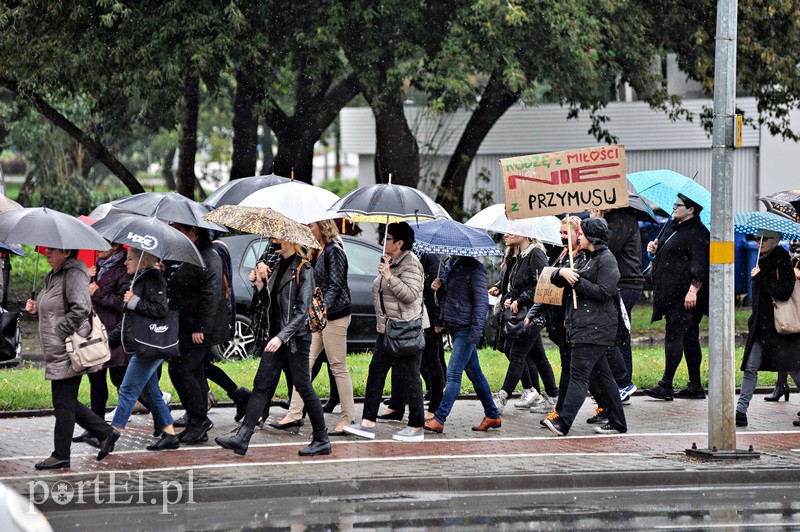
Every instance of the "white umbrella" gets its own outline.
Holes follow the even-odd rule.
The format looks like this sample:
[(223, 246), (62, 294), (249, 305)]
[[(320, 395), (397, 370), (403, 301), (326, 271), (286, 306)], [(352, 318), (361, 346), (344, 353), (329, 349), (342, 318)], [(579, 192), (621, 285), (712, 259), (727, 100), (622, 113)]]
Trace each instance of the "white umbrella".
[(288, 182), (262, 189), (251, 194), (239, 203), (239, 206), (246, 207), (269, 208), (300, 223), (305, 224), (329, 218), (327, 211), (340, 198), (335, 194), (321, 187), (311, 186), (304, 183), (294, 182)]
[(510, 221), (505, 214), (505, 204), (499, 203), (483, 209), (467, 221), (465, 225), (493, 232), (516, 234), (537, 239), (542, 242), (557, 245), (562, 245), (559, 229), (562, 222), (555, 216), (545, 216)]

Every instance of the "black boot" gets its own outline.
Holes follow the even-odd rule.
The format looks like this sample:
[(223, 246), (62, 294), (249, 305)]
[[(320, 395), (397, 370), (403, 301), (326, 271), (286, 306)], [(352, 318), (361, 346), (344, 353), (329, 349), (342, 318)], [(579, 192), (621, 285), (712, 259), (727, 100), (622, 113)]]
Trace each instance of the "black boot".
[(239, 387), (231, 394), (231, 398), (234, 402), (236, 406), (236, 413), (234, 418), (235, 422), (239, 422), (243, 418), (246, 413), (248, 403), (252, 392), (248, 389), (243, 387)]
[(176, 449), (180, 448), (180, 442), (177, 435), (171, 434), (163, 433), (159, 441), (154, 444), (149, 445), (145, 448), (149, 451), (156, 451)]
[(765, 401), (775, 402), (779, 401), (782, 396), (788, 402), (790, 394), (790, 388), (787, 382), (780, 384), (776, 384), (774, 389), (770, 395), (764, 397)]
[(307, 448), (302, 449), (297, 453), (301, 456), (305, 456), (326, 455), (331, 454), (331, 445), (327, 434), (327, 430), (323, 429), (322, 431), (315, 431), (312, 441)]
[(737, 427), (747, 427), (748, 425), (748, 420), (746, 414), (738, 411), (736, 411), (735, 418), (735, 423)]
[(332, 413), (337, 405), (339, 404), (339, 401), (335, 401), (332, 399), (328, 399), (324, 405), (322, 407), (324, 413)]
[(253, 429), (247, 427), (242, 425), (234, 436), (215, 437), (215, 442), (221, 447), (232, 450), (239, 455), (245, 455), (248, 449), (250, 440), (253, 434)]

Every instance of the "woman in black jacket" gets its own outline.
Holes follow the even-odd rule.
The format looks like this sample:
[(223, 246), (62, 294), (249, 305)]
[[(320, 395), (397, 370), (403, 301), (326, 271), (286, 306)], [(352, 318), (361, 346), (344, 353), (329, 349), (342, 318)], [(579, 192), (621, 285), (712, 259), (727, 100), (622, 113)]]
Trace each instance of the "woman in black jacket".
[[(693, 399), (705, 399), (705, 392), (701, 382), (700, 368), (702, 360), (702, 352), (699, 339), (699, 324), (703, 315), (708, 313), (708, 286), (710, 234), (699, 218), (702, 206), (679, 194), (674, 205), (673, 218), (661, 238), (649, 243), (647, 249), (648, 253), (656, 254), (653, 261), (653, 322), (665, 317), (665, 368), (662, 378), (656, 386), (643, 390), (644, 394), (654, 398), (672, 401), (674, 397)], [(676, 393), (673, 389), (674, 375), (684, 355), (689, 375), (688, 385)]]
[[(347, 365), (347, 333), (351, 318), (351, 304), (349, 287), (347, 282), (348, 264), (345, 251), (337, 239), (339, 234), (334, 220), (323, 220), (308, 225), (318, 242), (324, 248), (314, 253), (312, 260), (315, 284), (321, 289), (326, 307), (327, 323), (324, 331), (313, 333), (309, 357), (309, 363), (313, 368), (317, 359), (324, 350), (330, 371), (333, 375), (332, 384), (338, 391), (338, 396), (342, 406), (340, 423), (330, 435), (344, 435), (343, 427), (354, 422), (355, 416), (352, 382)], [(301, 426), (304, 403), (300, 394), (293, 393), (289, 411), (284, 419), (277, 423), (270, 424), (273, 428), (284, 429)], [(312, 372), (312, 380), (316, 375)]]
[(253, 390), (242, 424), (234, 436), (215, 438), (217, 444), (240, 455), (246, 454), (254, 428), (263, 414), (268, 413), (268, 402), (274, 394), (284, 363), (288, 358), (295, 387), (305, 404), (313, 428), (313, 439), (308, 447), (299, 451), (300, 456), (311, 456), (321, 454), (330, 454), (331, 450), (321, 404), (311, 384), (309, 365), (309, 354), (312, 338), (309, 322), (308, 309), (312, 302), (315, 285), (313, 269), (304, 259), (302, 246), (295, 243), (280, 240), (281, 256), (270, 275), (266, 287), (262, 284), (260, 290), (269, 290), (269, 341), (266, 346), (254, 379)]
[[(570, 377), (562, 409), (543, 421), (546, 427), (559, 437), (567, 434), (586, 398), (590, 376), (599, 393), (598, 401), (607, 411), (608, 423), (594, 430), (602, 434), (628, 431), (618, 388), (611, 372), (606, 355), (607, 351), (614, 345), (618, 334), (619, 318), (617, 285), (619, 278), (619, 272), (615, 258), (607, 248), (608, 226), (605, 220), (600, 218), (591, 218), (582, 222), (581, 244), (586, 261), (580, 269), (562, 268), (553, 273), (552, 281), (555, 285), (565, 287), (567, 340), (571, 347)], [(577, 309), (571, 304), (573, 291), (577, 297)]]
[(775, 321), (773, 301), (786, 301), (790, 299), (795, 288), (795, 275), (789, 255), (779, 244), (782, 234), (771, 231), (761, 231), (758, 236), (760, 256), (757, 266), (751, 271), (752, 283), (752, 313), (748, 323), (748, 336), (741, 368), (744, 372), (739, 400), (736, 409), (736, 426), (748, 426), (747, 410), (757, 383), (758, 371), (784, 371), (791, 375), (796, 385), (800, 384), (800, 334), (779, 334), (775, 326)]
[(141, 395), (151, 410), (157, 427), (162, 431), (161, 439), (146, 449), (155, 451), (180, 448), (180, 443), (173, 428), (173, 420), (169, 408), (165, 403), (158, 383), (159, 379), (158, 370), (164, 360), (160, 358), (143, 358), (138, 356), (131, 320), (134, 313), (154, 321), (165, 319), (168, 312), (168, 305), (165, 282), (161, 273), (154, 266), (157, 261), (156, 257), (134, 248), (129, 248), (125, 262), (128, 274), (137, 276), (130, 290), (125, 293), (124, 298), (125, 305), (122, 320), (109, 336), (109, 344), (113, 347), (120, 345), (131, 358), (119, 392), (118, 404), (111, 424), (118, 433), (124, 429), (130, 417), (137, 399)]
[[(497, 395), (497, 405), (501, 415), (507, 402), (523, 375), (527, 363), (526, 358), (531, 357), (543, 379), (547, 393), (552, 395), (554, 404), (558, 392), (552, 370), (546, 358), (539, 327), (521, 327), (521, 335), (511, 338), (506, 338), (505, 351), (509, 359), (509, 365), (503, 385)], [(517, 259), (509, 275), (509, 288), (502, 305), (522, 321), (533, 301), (539, 274), (549, 264), (542, 245), (520, 235), (511, 235), (507, 242), (519, 248)], [(530, 407), (532, 402), (523, 398), (520, 407)]]

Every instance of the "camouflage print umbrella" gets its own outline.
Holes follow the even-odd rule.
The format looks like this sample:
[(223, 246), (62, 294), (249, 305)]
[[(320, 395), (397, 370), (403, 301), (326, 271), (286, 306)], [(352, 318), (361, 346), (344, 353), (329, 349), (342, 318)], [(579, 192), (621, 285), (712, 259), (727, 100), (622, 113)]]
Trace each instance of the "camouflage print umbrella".
[(300, 244), (308, 248), (320, 249), (321, 247), (308, 227), (289, 218), (269, 208), (249, 207), (243, 207), (235, 205), (223, 205), (205, 216), (205, 220), (219, 224), (243, 232)]

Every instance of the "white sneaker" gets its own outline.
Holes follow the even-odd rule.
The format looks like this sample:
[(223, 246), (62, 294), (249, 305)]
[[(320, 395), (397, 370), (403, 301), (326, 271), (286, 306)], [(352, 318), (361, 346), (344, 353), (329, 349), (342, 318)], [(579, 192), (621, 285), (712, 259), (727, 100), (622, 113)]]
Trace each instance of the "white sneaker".
[(170, 393), (163, 391), (162, 392), (162, 398), (165, 404), (170, 404), (171, 400), (171, 396), (172, 397)]
[(494, 396), (496, 406), (500, 414), (502, 414), (505, 407), (508, 401), (508, 395), (505, 390), (501, 390)]
[(112, 421), (116, 412), (117, 408), (115, 407), (113, 410), (107, 413), (106, 412), (105, 419), (107, 421)]
[(519, 400), (514, 403), (514, 408), (524, 408), (529, 407), (534, 393), (527, 389), (523, 389), (522, 394)]
[(424, 432), (423, 428), (417, 428), (407, 427), (392, 435), (392, 439), (400, 441), (409, 442), (419, 442), (424, 441)]

